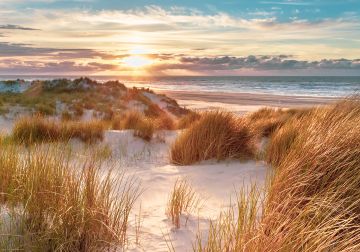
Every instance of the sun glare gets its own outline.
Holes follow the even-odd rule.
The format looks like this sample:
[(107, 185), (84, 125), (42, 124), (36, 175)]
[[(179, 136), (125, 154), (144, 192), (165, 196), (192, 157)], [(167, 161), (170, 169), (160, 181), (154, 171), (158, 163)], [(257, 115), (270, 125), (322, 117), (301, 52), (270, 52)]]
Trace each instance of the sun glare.
[(152, 60), (148, 58), (142, 56), (136, 55), (132, 55), (134, 56), (130, 56), (123, 59), (122, 62), (128, 66), (131, 67), (137, 68), (146, 66), (151, 64), (152, 62)]

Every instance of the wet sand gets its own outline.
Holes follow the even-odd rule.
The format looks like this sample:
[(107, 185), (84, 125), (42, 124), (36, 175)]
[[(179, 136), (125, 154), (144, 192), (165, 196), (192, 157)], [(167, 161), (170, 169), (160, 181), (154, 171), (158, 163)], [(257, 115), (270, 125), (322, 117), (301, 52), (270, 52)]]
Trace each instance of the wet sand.
[(163, 93), (174, 99), (179, 100), (189, 100), (209, 102), (219, 102), (228, 104), (245, 105), (243, 106), (256, 105), (278, 107), (291, 107), (308, 106), (321, 105), (331, 103), (339, 99), (336, 98), (320, 97), (298, 96), (288, 96), (282, 95), (262, 94), (240, 93), (201, 92), (187, 91), (160, 91)]
[(194, 109), (217, 108), (217, 107), (224, 108), (241, 113), (255, 110), (261, 107), (276, 107), (287, 108), (304, 107), (324, 105), (337, 101), (339, 98), (320, 97), (300, 96), (279, 95), (267, 94), (241, 93), (209, 92), (183, 91), (177, 91), (159, 90), (159, 92), (163, 93), (172, 98), (176, 99), (180, 104)]

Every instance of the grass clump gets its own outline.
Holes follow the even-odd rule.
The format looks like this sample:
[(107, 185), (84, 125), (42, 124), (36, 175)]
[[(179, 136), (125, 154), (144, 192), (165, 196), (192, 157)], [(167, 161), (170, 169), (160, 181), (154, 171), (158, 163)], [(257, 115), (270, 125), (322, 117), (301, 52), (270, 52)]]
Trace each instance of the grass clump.
[(177, 123), (177, 128), (180, 129), (185, 129), (189, 127), (201, 118), (201, 115), (199, 113), (192, 111), (190, 111), (190, 112), (180, 118)]
[(308, 113), (311, 109), (283, 109), (271, 108), (265, 107), (247, 116), (246, 119), (254, 132), (256, 134), (262, 137), (269, 137), (279, 128), (285, 123), (292, 118), (299, 118)]
[(278, 166), (288, 153), (291, 149), (291, 148), (297, 137), (300, 133), (301, 126), (301, 122), (296, 119), (292, 119), (287, 122), (273, 133), (270, 139), (266, 149), (265, 160), (270, 164), (274, 166)]
[(66, 123), (61, 124), (60, 126), (64, 131), (67, 139), (68, 138), (75, 138), (79, 139), (84, 142), (89, 143), (100, 141), (103, 139), (106, 126), (105, 122), (97, 120), (93, 120), (91, 121), (73, 121)]
[(129, 111), (120, 117), (115, 117), (112, 123), (112, 128), (116, 130), (130, 129), (134, 130), (134, 136), (139, 137), (145, 140), (146, 141), (150, 141), (152, 138), (155, 131), (155, 127), (154, 120), (150, 118), (145, 117), (143, 114), (137, 111)]
[[(293, 132), (297, 130), (298, 133), (290, 148), (279, 148), (275, 151), (270, 149), (275, 147), (270, 146), (269, 159), (275, 164), (276, 172), (273, 183), (269, 191), (268, 201), (263, 222), (265, 234), (271, 242), (270, 247), (285, 248), (289, 251), (357, 251), (360, 247), (360, 184), (360, 99), (356, 97), (329, 106), (317, 108), (301, 118), (298, 123), (290, 122), (284, 125), (284, 131)], [(280, 132), (271, 145), (288, 143), (293, 133)]]
[(171, 162), (180, 165), (189, 165), (199, 161), (211, 159), (223, 160), (229, 158), (247, 159), (253, 157), (255, 153), (253, 139), (247, 124), (243, 120), (228, 112), (220, 111), (212, 111), (201, 114), (201, 119), (190, 127), (181, 133), (175, 141), (171, 148)]
[(144, 110), (144, 112), (146, 116), (154, 118), (162, 116), (165, 112), (156, 104), (151, 102), (150, 105), (149, 103), (147, 109)]
[(83, 104), (78, 103), (74, 103), (76, 104), (73, 104), (71, 108), (74, 111), (74, 115), (79, 118), (83, 116), (84, 112)]
[(203, 235), (199, 230), (192, 248), (194, 252), (213, 251), (271, 251), (265, 249), (263, 250), (259, 249), (256, 236), (259, 226), (259, 217), (260, 211), (259, 206), (261, 206), (260, 190), (253, 186), (249, 192), (241, 191), (237, 193), (235, 204), (231, 203), (229, 208), (221, 212), (216, 221), (210, 221), (209, 228), (206, 235), (207, 239), (205, 241)]
[(140, 192), (139, 186), (133, 178), (126, 178), (124, 174), (114, 174), (111, 170), (103, 171), (101, 163), (95, 160), (91, 160), (72, 162), (72, 154), (67, 151), (61, 151), (59, 146), (44, 148), (40, 146), (34, 146), (24, 152), (21, 146), (2, 147), (0, 155), (0, 179), (1, 201), (7, 212), (16, 223), (15, 228), (6, 233), (2, 233), (0, 239), (1, 249), (8, 251), (17, 250), (46, 251), (106, 251), (124, 246), (127, 239), (127, 230), (129, 214)]
[(54, 141), (58, 141), (63, 138), (64, 132), (61, 131), (59, 124), (52, 120), (46, 119), (40, 116), (35, 116), (33, 117), (23, 117), (19, 119), (15, 122), (12, 135), (15, 141), (19, 142), (23, 142), (29, 144), (37, 142)]
[(166, 113), (163, 113), (158, 117), (154, 119), (154, 121), (156, 129), (161, 130), (174, 130), (176, 126), (175, 127), (175, 123), (172, 117)]
[(44, 115), (52, 115), (56, 114), (56, 109), (54, 105), (55, 104), (36, 104), (35, 108), (39, 114)]
[[(259, 197), (255, 194), (246, 198), (241, 197), (237, 206), (222, 214), (217, 221), (212, 221), (205, 241), (199, 234), (194, 244), (194, 251), (285, 251), (360, 251), (360, 245), (360, 134), (360, 101), (357, 96), (331, 105), (315, 108), (308, 111), (300, 116), (296, 116), (285, 122), (272, 134), (268, 148), (267, 159), (273, 164), (275, 173), (271, 182), (265, 189), (264, 199), (259, 202)], [(261, 211), (255, 208), (261, 203)]]
[(180, 228), (180, 221), (182, 214), (188, 214), (195, 210), (199, 208), (200, 200), (192, 187), (186, 179), (178, 179), (175, 183), (173, 189), (171, 193), (168, 201), (166, 213), (170, 217), (173, 224), (176, 228)]
[(102, 140), (104, 133), (104, 124), (100, 121), (92, 121), (86, 122), (76, 121), (57, 121), (49, 119), (44, 118), (40, 116), (35, 116), (31, 117), (23, 117), (16, 121), (14, 127), (13, 131), (12, 136), (15, 141), (27, 144), (32, 144), (38, 142), (43, 142), (66, 141), (72, 138), (77, 138), (85, 142), (93, 142), (98, 140)]
[(122, 117), (116, 119), (121, 119), (117, 122), (116, 122), (114, 126), (117, 127), (113, 129), (132, 129), (136, 128), (137, 125), (144, 120), (144, 117), (140, 112), (131, 110), (131, 111), (126, 112)]
[(67, 110), (64, 110), (61, 114), (61, 120), (64, 121), (69, 121), (73, 119), (73, 115)]
[(134, 129), (134, 136), (139, 137), (146, 141), (150, 141), (153, 137), (155, 129), (154, 123), (152, 119), (146, 118), (145, 118), (136, 125)]

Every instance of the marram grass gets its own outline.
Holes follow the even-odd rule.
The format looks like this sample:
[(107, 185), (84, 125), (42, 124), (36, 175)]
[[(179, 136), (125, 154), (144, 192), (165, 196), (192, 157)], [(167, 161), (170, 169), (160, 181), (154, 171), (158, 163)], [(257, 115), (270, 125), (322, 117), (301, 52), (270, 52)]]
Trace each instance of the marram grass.
[(23, 117), (17, 120), (15, 123), (12, 134), (13, 139), (17, 142), (28, 144), (43, 142), (67, 141), (72, 138), (76, 138), (84, 142), (90, 143), (103, 139), (105, 127), (104, 122), (95, 120), (89, 121), (57, 121), (52, 119), (48, 119), (41, 116), (33, 116), (31, 117)]
[(4, 210), (11, 219), (10, 226), (0, 228), (0, 249), (4, 251), (14, 250), (27, 251), (106, 251), (116, 248), (121, 248), (126, 244), (129, 214), (141, 191), (137, 181), (121, 172), (115, 173), (112, 169), (106, 170), (98, 160), (74, 161), (71, 153), (61, 146), (33, 146), (27, 149), (20, 146), (3, 146), (0, 155), (0, 200)]
[(255, 150), (254, 139), (251, 134), (249, 127), (243, 119), (235, 116), (234, 114), (227, 112), (218, 110), (203, 113), (198, 121), (191, 126), (180, 133), (171, 148), (171, 162), (180, 165), (189, 165), (201, 161), (210, 159), (223, 160), (228, 158), (245, 159), (253, 158), (255, 154)]
[(315, 108), (301, 113), (282, 122), (272, 131), (268, 148), (267, 159), (271, 164), (275, 173), (270, 183), (265, 189), (264, 196), (259, 198), (257, 193), (251, 193), (244, 197), (242, 193), (235, 204), (229, 210), (222, 213), (217, 220), (211, 221), (208, 233), (199, 233), (193, 245), (193, 250), (198, 252), (207, 251), (261, 251), (280, 252), (297, 251), (301, 252), (324, 251), (360, 251), (360, 111), (360, 101), (358, 97), (353, 97), (331, 105)]
[(114, 119), (112, 123), (112, 128), (116, 130), (124, 130), (130, 129), (134, 130), (134, 136), (139, 137), (146, 141), (150, 141), (153, 137), (155, 130), (155, 126), (154, 119), (146, 117), (145, 115), (138, 111), (132, 110), (127, 112), (123, 115), (115, 118)]
[(199, 197), (187, 179), (178, 179), (175, 183), (173, 188), (170, 194), (167, 206), (166, 213), (171, 219), (172, 223), (176, 228), (180, 228), (181, 224), (181, 218), (184, 214), (188, 215), (195, 211), (199, 209), (201, 201)]

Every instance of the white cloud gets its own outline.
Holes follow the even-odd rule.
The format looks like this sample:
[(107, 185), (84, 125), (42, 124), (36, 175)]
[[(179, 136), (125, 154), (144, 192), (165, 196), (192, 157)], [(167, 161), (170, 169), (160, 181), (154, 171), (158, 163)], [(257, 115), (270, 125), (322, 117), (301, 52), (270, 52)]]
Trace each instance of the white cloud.
[(205, 51), (193, 51), (194, 48), (205, 48), (208, 55), (232, 55), (239, 56), (253, 54), (273, 55), (278, 54), (296, 54), (299, 59), (346, 58), (353, 58), (360, 54), (360, 48), (354, 48), (351, 44), (360, 40), (360, 22), (355, 18), (329, 19), (314, 21), (297, 19), (289, 22), (280, 22), (275, 16), (269, 15), (259, 18), (249, 18), (237, 17), (221, 12), (211, 15), (203, 13), (197, 10), (180, 7), (165, 9), (155, 6), (148, 6), (142, 9), (103, 11), (79, 10), (61, 10), (27, 9), (14, 15), (10, 9), (0, 15), (0, 24), (12, 24), (21, 27), (29, 27), (42, 30), (36, 31), (7, 30), (2, 32), (6, 37), (0, 38), (0, 42), (6, 42), (30, 44), (37, 47), (52, 48), (78, 48), (91, 49), (116, 53), (128, 51), (135, 45), (156, 53), (168, 53), (187, 54), (191, 52), (195, 56), (202, 56)]

